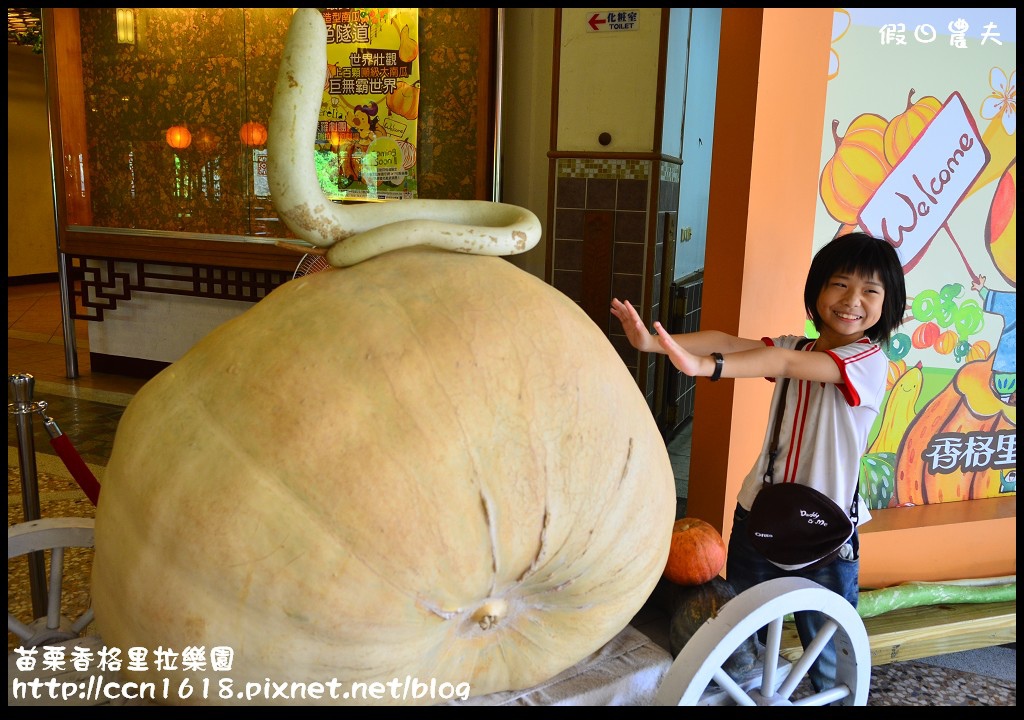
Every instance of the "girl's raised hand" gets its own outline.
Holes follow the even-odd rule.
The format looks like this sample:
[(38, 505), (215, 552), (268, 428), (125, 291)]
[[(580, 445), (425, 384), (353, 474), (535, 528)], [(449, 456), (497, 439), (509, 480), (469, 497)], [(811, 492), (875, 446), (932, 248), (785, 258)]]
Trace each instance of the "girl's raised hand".
[(654, 327), (657, 333), (656, 338), (664, 353), (668, 355), (669, 359), (676, 368), (687, 375), (696, 377), (700, 370), (702, 358), (686, 350), (675, 341), (672, 336), (659, 322), (655, 322)]
[(659, 352), (659, 347), (653, 336), (646, 330), (639, 315), (627, 299), (625, 303), (613, 297), (611, 305), (611, 312), (620, 322), (624, 332), (631, 345), (642, 352)]

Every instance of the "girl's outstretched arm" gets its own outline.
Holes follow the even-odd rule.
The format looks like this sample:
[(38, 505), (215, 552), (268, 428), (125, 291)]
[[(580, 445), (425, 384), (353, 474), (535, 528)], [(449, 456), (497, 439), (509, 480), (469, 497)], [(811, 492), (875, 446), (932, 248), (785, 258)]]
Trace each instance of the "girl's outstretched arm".
[[(707, 354), (715, 351), (724, 353), (763, 347), (763, 343), (759, 340), (740, 338), (717, 331), (700, 331), (692, 333), (682, 333), (670, 336), (679, 347), (684, 347), (690, 352), (696, 354)], [(657, 334), (652, 335), (645, 327), (639, 315), (628, 300), (624, 302), (613, 298), (611, 305), (611, 312), (621, 322), (623, 330), (633, 347), (642, 352), (667, 353)]]
[[(835, 360), (824, 352), (808, 352), (765, 345), (755, 340), (755, 346), (732, 351), (722, 350), (712, 350), (707, 353), (676, 341), (677, 336), (670, 335), (659, 323), (655, 323), (657, 341), (674, 366), (685, 374), (695, 377), (710, 377), (714, 373), (716, 362), (709, 352), (720, 352), (724, 355), (721, 377), (736, 378), (761, 377), (781, 377), (837, 384), (843, 380)], [(688, 334), (681, 337), (688, 338), (694, 334)]]

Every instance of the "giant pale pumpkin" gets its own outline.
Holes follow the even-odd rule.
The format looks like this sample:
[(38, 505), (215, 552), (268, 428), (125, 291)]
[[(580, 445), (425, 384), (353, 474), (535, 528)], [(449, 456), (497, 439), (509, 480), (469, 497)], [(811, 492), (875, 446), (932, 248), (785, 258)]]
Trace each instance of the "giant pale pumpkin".
[[(290, 281), (204, 339), (139, 390), (120, 420), (97, 511), (93, 599), (99, 631), (108, 646), (123, 648), (231, 647), (235, 652), (231, 672), (209, 674), (212, 689), (226, 676), (242, 691), (244, 682), (388, 682), (394, 678), (468, 684), (473, 695), (532, 686), (577, 663), (616, 635), (642, 606), (665, 569), (675, 508), (673, 476), (665, 445), (637, 383), (598, 326), (569, 298), (503, 259), (413, 247)], [(205, 675), (188, 670), (159, 671), (132, 672), (133, 681), (169, 679), (173, 689), (186, 677), (195, 688)], [(437, 702), (427, 695), (380, 703)], [(214, 692), (186, 702), (225, 702)]]

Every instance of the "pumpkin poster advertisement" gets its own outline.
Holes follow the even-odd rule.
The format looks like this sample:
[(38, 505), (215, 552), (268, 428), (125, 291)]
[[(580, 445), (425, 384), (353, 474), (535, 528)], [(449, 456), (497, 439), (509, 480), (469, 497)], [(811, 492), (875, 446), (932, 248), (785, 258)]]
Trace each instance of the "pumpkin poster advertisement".
[(862, 230), (893, 244), (904, 266), (908, 298), (904, 321), (885, 349), (889, 359), (887, 391), (861, 466), (861, 491), (871, 510), (1008, 496), (1016, 494), (1016, 12), (1013, 8), (837, 8), (834, 13), (814, 244), (815, 250), (840, 233)]
[(316, 164), (322, 190), (331, 200), (378, 200), (411, 199), (417, 197), (416, 152), (420, 85), (419, 75), (418, 10), (414, 8), (330, 8), (322, 10), (327, 28), (327, 71), (316, 141)]

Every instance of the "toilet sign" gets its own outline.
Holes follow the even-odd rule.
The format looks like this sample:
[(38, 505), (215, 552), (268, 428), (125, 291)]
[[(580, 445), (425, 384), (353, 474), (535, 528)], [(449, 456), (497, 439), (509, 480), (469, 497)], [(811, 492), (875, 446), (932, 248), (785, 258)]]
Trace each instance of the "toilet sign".
[(587, 27), (587, 32), (631, 31), (637, 29), (639, 14), (637, 10), (615, 10), (613, 11), (587, 11), (586, 15)]

